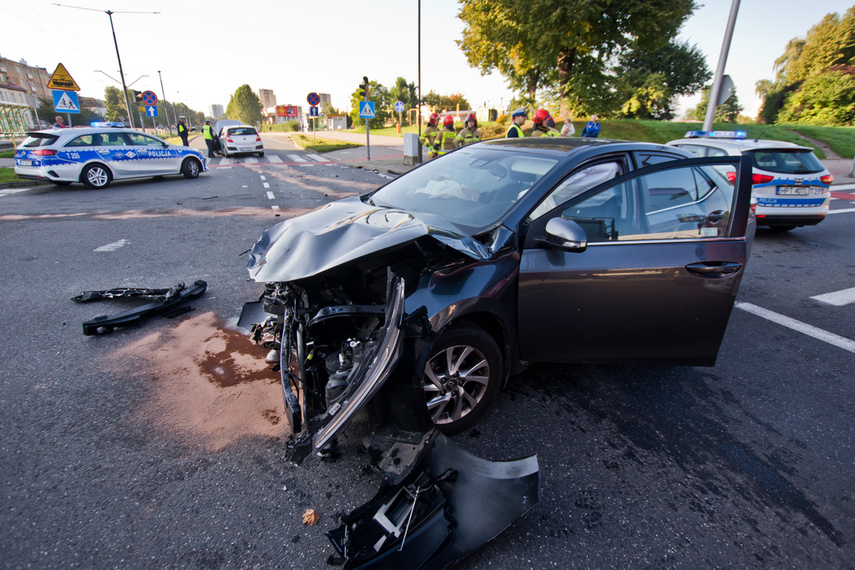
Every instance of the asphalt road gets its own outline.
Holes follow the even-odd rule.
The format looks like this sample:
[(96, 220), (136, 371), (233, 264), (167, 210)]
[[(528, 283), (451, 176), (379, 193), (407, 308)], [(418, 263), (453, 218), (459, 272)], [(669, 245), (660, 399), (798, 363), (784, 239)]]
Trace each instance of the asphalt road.
[[(267, 137), (264, 159), (220, 161), (195, 181), (181, 178), (116, 184), (103, 191), (48, 186), (0, 191), (0, 290), (3, 294), (0, 399), (0, 564), (4, 567), (230, 568), (235, 567), (324, 568), (332, 549), (323, 533), (339, 524), (337, 517), (371, 498), (380, 483), (360, 447), (371, 426), (363, 419), (347, 430), (338, 461), (293, 467), (282, 460), (285, 434), (276, 377), (257, 365), (264, 354), (233, 329), (241, 305), (258, 297), (259, 285), (247, 281), (245, 252), (264, 229), (290, 215), (386, 182), (385, 175), (294, 149), (289, 142)], [(855, 304), (834, 305), (811, 298), (855, 286), (855, 197), (841, 192), (828, 219), (818, 226), (780, 233), (761, 230), (715, 367), (535, 366), (511, 381), (478, 429), (454, 438), (463, 448), (492, 460), (538, 453), (542, 474), (542, 503), (461, 566), (465, 568), (848, 568), (855, 564), (853, 379), (855, 367)], [(208, 290), (188, 314), (94, 337), (83, 336), (80, 322), (136, 304), (118, 301), (79, 305), (68, 299), (84, 291), (121, 286), (165, 287), (198, 279), (208, 281)], [(321, 515), (315, 527), (300, 523), (306, 508)]]

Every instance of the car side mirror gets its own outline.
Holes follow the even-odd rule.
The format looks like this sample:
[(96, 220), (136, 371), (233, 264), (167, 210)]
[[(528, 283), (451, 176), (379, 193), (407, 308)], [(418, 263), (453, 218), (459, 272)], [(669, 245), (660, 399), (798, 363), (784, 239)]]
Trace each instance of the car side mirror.
[(546, 238), (539, 240), (541, 244), (552, 247), (556, 247), (566, 251), (579, 253), (584, 252), (587, 248), (587, 234), (579, 224), (572, 220), (561, 217), (556, 217), (549, 220), (545, 226)]

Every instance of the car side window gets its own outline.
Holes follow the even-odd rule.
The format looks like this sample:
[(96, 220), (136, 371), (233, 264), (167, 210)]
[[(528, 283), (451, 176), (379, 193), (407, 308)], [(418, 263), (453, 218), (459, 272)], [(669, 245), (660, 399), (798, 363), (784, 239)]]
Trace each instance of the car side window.
[(101, 134), (86, 134), (74, 138), (64, 145), (67, 148), (73, 148), (97, 146), (101, 145)]
[(101, 135), (101, 146), (110, 146), (108, 147), (124, 146), (128, 145), (128, 141), (127, 141), (122, 133), (107, 133)]
[(539, 205), (532, 212), (529, 216), (529, 221), (536, 219), (575, 196), (616, 177), (623, 173), (623, 167), (619, 161), (609, 161), (586, 166), (572, 173), (555, 187)]
[(133, 145), (139, 146), (143, 146), (162, 147), (164, 143), (160, 140), (143, 134), (137, 133), (126, 133), (130, 139)]
[(733, 184), (716, 168), (705, 166), (675, 168), (646, 174), (605, 189), (565, 209), (561, 216), (575, 221), (585, 230), (591, 243), (619, 241), (713, 238), (727, 236), (734, 192)]

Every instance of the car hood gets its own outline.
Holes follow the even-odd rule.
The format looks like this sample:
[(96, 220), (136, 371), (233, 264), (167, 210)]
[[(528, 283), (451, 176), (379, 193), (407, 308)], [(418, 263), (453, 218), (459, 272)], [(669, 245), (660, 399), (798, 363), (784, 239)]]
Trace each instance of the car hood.
[(355, 196), (328, 204), (304, 215), (283, 222), (265, 231), (250, 251), (249, 272), (252, 279), (258, 282), (284, 282), (307, 278), (360, 258), (404, 245), (424, 236), (428, 236), (476, 260), (484, 260), (490, 256), (490, 251), (482, 244), (440, 217), (365, 204), (360, 197)]

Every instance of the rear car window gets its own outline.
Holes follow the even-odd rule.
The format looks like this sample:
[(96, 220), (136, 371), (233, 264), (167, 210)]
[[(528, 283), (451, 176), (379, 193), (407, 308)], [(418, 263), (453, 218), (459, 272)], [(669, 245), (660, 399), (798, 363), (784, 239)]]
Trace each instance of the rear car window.
[(249, 128), (243, 127), (245, 128), (232, 128), (228, 129), (228, 134), (235, 136), (240, 136), (257, 135), (255, 128)]
[(789, 150), (780, 150), (760, 149), (752, 151), (746, 151), (752, 158), (754, 168), (776, 173), (789, 174), (802, 174), (822, 172), (824, 168), (812, 151), (799, 149)]
[(22, 147), (31, 148), (49, 146), (56, 142), (59, 137), (55, 135), (44, 134), (40, 133), (33, 133), (21, 144)]

